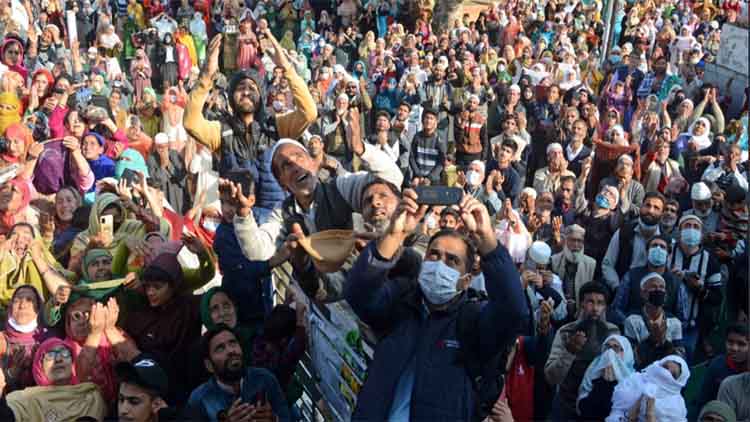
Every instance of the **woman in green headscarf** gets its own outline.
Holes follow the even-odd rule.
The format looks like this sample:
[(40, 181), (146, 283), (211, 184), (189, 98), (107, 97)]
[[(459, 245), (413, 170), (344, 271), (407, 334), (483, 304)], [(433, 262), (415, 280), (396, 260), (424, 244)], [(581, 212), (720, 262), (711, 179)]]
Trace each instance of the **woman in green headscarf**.
[(212, 287), (203, 295), (200, 308), (201, 314), (201, 321), (208, 331), (215, 328), (220, 324), (227, 325), (237, 333), (242, 347), (245, 361), (248, 365), (251, 361), (253, 340), (257, 334), (257, 329), (238, 324), (237, 307), (226, 291), (221, 287)]
[(23, 285), (32, 285), (44, 298), (55, 293), (59, 287), (69, 285), (68, 278), (73, 278), (72, 274), (62, 268), (52, 255), (37, 232), (31, 225), (24, 223), (18, 223), (12, 227), (8, 234), (8, 238), (0, 246), (0, 313), (4, 311), (17, 287)]
[[(71, 260), (68, 268), (74, 268), (83, 259), (83, 253), (87, 248), (92, 237), (109, 243), (103, 247), (112, 253), (131, 236), (144, 236), (147, 231), (157, 230), (166, 234), (169, 234), (169, 226), (160, 219), (155, 219), (148, 224), (152, 230), (147, 230), (146, 224), (139, 220), (128, 218), (128, 211), (123, 203), (115, 194), (106, 192), (99, 193), (93, 205), (89, 219), (89, 225), (88, 229), (78, 234), (73, 242), (71, 249)], [(111, 239), (103, 239), (102, 218), (104, 216), (112, 216), (113, 230)], [(131, 202), (127, 201), (128, 210), (140, 212), (142, 209)]]
[(135, 149), (130, 148), (123, 151), (118, 158), (115, 167), (115, 178), (121, 179), (124, 172), (127, 169), (143, 173), (145, 177), (149, 177), (148, 168), (142, 155)]
[(293, 32), (290, 30), (286, 30), (283, 37), (279, 42), (279, 43), (282, 47), (288, 51), (295, 50), (296, 50), (296, 46), (293, 37)]

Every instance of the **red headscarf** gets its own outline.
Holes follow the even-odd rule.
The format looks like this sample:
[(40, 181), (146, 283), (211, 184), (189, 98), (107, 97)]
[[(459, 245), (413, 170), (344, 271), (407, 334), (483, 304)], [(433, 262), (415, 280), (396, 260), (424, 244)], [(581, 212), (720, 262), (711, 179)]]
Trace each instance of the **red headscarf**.
[[(9, 69), (18, 73), (23, 77), (24, 81), (28, 78), (28, 70), (23, 66), (24, 60), (24, 49), (23, 44), (19, 40), (15, 38), (11, 38), (7, 37), (0, 48), (0, 58), (3, 62)], [(13, 65), (4, 62), (5, 51), (7, 47), (14, 43), (18, 44), (20, 51), (19, 60), (19, 64)]]
[(16, 223), (24, 221), (22, 213), (31, 201), (31, 189), (28, 181), (18, 178), (14, 178), (8, 182), (21, 192), (22, 197), (21, 202), (21, 206), (16, 210), (8, 210), (0, 212), (0, 234), (6, 235)]
[(41, 68), (34, 72), (32, 76), (32, 84), (38, 75), (43, 75), (47, 79), (48, 83), (46, 91), (42, 93), (38, 93), (41, 98), (46, 98), (51, 92), (54, 86), (55, 80), (53, 74), (49, 70), (45, 68)]
[[(33, 141), (33, 136), (30, 130), (22, 123), (14, 123), (6, 128), (4, 135), (6, 139), (10, 138), (23, 140), (24, 144), (24, 151), (22, 154), (23, 159), (29, 147)], [(0, 154), (0, 158), (8, 163), (18, 163), (20, 157), (14, 157), (7, 153)]]
[(51, 350), (61, 345), (67, 348), (71, 353), (71, 370), (72, 376), (69, 385), (74, 385), (78, 384), (75, 365), (74, 347), (71, 344), (58, 338), (53, 337), (46, 340), (39, 346), (35, 354), (32, 366), (32, 371), (34, 379), (38, 386), (49, 386), (51, 383), (44, 371), (43, 362), (45, 354)]

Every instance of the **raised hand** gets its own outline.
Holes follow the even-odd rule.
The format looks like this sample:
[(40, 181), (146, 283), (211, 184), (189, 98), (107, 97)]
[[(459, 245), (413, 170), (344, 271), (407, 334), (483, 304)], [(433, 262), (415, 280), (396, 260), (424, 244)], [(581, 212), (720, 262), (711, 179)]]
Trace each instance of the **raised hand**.
[(211, 40), (208, 47), (206, 64), (205, 73), (207, 77), (212, 78), (218, 72), (219, 66), (219, 57), (221, 49), (222, 34), (216, 34)]
[(194, 235), (190, 233), (183, 233), (182, 237), (182, 241), (186, 248), (191, 252), (197, 255), (200, 255), (206, 253), (206, 247), (200, 239)]
[(91, 330), (91, 334), (102, 334), (106, 328), (107, 320), (107, 309), (103, 304), (99, 303), (95, 303), (92, 307), (90, 312), (89, 321), (90, 326)]
[(108, 301), (106, 307), (106, 319), (105, 330), (110, 331), (116, 328), (117, 321), (119, 317), (119, 306), (117, 301), (114, 297), (110, 297)]
[(421, 205), (417, 204), (418, 196), (414, 190), (406, 189), (403, 193), (401, 202), (393, 215), (392, 220), (387, 232), (388, 234), (400, 237), (405, 238), (416, 230), (419, 222), (425, 214), (428, 208), (428, 205)]
[(354, 153), (360, 156), (364, 153), (365, 148), (364, 143), (362, 138), (362, 134), (360, 122), (360, 114), (358, 109), (355, 107), (350, 109), (348, 114), (349, 128), (351, 135), (351, 147)]
[(481, 254), (484, 255), (494, 250), (497, 246), (497, 241), (491, 219), (486, 207), (471, 195), (465, 195), (462, 199), (459, 205), (464, 226), (468, 232), (475, 236), (478, 240), (478, 249)]

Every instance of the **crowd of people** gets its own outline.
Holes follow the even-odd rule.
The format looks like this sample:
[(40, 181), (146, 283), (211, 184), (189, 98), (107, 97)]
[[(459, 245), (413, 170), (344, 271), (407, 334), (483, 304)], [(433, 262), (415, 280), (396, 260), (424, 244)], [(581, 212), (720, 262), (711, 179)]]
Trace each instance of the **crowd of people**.
[[(265, 422), (302, 420), (303, 383), (296, 373), (309, 345), (309, 308), (339, 302), (352, 312), (374, 351), (350, 418), (357, 421), (680, 421), (723, 422), (750, 421), (750, 335), (748, 331), (748, 87), (746, 74), (717, 85), (703, 79), (720, 54), (722, 27), (747, 24), (747, 3), (739, 0), (547, 0), (498, 0), (479, 12), (446, 19), (430, 0), (3, 0), (0, 13), (0, 421), (188, 421)], [(277, 266), (286, 268), (291, 282), (283, 300), (275, 299)]]

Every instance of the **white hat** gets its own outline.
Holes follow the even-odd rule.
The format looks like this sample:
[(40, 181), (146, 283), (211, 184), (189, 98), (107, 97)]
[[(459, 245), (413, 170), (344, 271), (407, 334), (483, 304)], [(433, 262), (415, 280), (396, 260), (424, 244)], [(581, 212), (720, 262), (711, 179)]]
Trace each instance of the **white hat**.
[[(298, 147), (304, 151), (309, 154), (309, 152), (305, 146), (298, 142), (292, 139), (286, 138), (281, 138), (272, 148), (270, 153), (271, 167), (273, 173), (273, 160), (276, 153), (279, 148), (283, 145), (287, 144), (294, 145)], [(278, 178), (274, 173), (274, 177)]]
[(622, 47), (622, 51), (625, 52), (626, 52), (629, 54), (631, 51), (632, 53), (633, 47), (632, 43), (628, 42), (626, 42)]
[(703, 222), (700, 217), (694, 214), (684, 214), (680, 219), (678, 223), (678, 227), (682, 225), (683, 222), (690, 220), (694, 220), (700, 224), (702, 226), (703, 226)]
[(646, 274), (640, 281), (640, 287), (643, 288), (643, 287), (649, 280), (656, 279), (660, 280), (663, 282), (665, 282), (664, 278), (659, 274), (655, 272), (653, 272)]
[(534, 241), (528, 251), (529, 258), (533, 260), (536, 264), (541, 265), (548, 265), (551, 255), (551, 250), (550, 246), (546, 243), (541, 241)]
[(344, 73), (346, 72), (344, 67), (342, 65), (338, 64), (336, 65), (334, 65), (333, 70), (334, 73)]
[(523, 189), (522, 188), (521, 194), (525, 194), (535, 199), (536, 199), (537, 195), (537, 193), (535, 189), (531, 187), (527, 187)]
[(509, 88), (510, 91), (514, 91), (520, 93), (521, 91), (521, 89), (519, 85), (517, 84), (512, 84)]
[(711, 28), (715, 30), (719, 28), (719, 23), (716, 21), (714, 20), (710, 22), (710, 24)]
[(553, 143), (550, 143), (547, 148), (546, 151), (547, 156), (550, 152), (551, 152), (556, 150), (562, 152), (563, 150), (562, 145), (559, 143), (555, 143), (557, 142)]
[(169, 138), (167, 134), (163, 133), (159, 132), (161, 133), (156, 134), (154, 138), (154, 141), (155, 145), (164, 145), (169, 143)]
[(702, 201), (710, 199), (712, 196), (709, 187), (705, 183), (701, 182), (697, 182), (692, 186), (691, 191), (691, 200)]

